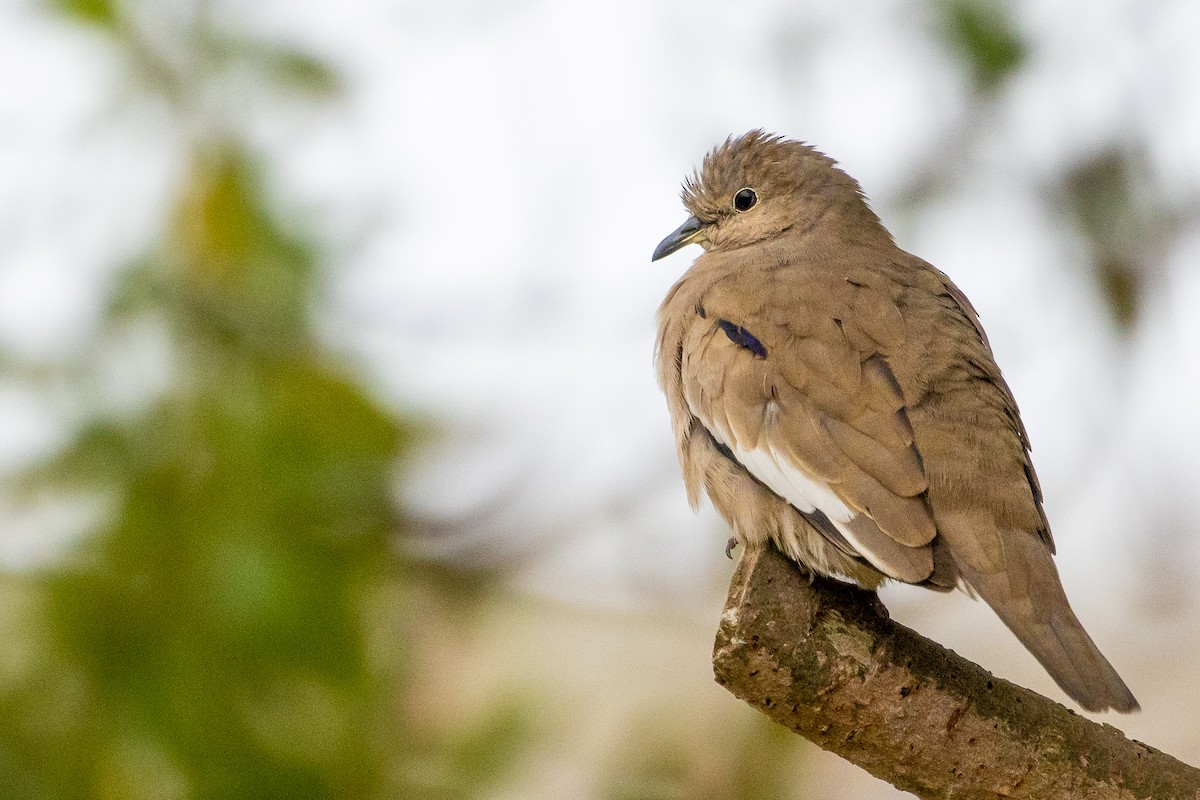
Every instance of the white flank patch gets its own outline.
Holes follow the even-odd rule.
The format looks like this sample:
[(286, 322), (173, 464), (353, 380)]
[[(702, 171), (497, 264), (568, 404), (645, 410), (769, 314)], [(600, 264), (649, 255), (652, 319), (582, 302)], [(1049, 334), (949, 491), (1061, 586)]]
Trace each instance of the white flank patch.
[(736, 447), (730, 447), (738, 461), (759, 480), (798, 509), (807, 513), (819, 508), (834, 524), (848, 522), (856, 516), (856, 512), (849, 508), (832, 490), (828, 484), (813, 477), (797, 467), (772, 448), (758, 448), (751, 450)]
[(758, 448), (750, 450), (734, 446), (731, 450), (739, 462), (757, 479), (800, 511), (810, 513), (819, 508), (857, 552), (876, 568), (892, 577), (896, 577), (884, 558), (867, 547), (848, 525), (859, 514), (852, 509), (823, 481), (819, 480), (792, 464), (789, 459), (772, 448)]

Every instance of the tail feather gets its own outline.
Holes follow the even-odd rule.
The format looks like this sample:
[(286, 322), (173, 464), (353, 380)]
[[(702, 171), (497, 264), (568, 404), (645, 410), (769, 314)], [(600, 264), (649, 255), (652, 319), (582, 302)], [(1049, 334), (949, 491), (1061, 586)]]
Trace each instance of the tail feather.
[(1088, 712), (1108, 711), (1131, 712), (1139, 709), (1139, 704), (1115, 670), (1095, 645), (1070, 607), (1050, 553), (1041, 541), (1023, 531), (1007, 531), (1003, 534), (1005, 569), (997, 572), (982, 572), (955, 558), (961, 577), (990, 605), (1000, 618), (1042, 665), (1062, 690)]

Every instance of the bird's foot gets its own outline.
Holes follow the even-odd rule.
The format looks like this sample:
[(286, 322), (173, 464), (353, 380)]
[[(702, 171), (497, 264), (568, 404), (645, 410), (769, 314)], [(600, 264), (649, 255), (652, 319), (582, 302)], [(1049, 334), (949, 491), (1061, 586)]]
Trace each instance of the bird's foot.
[(736, 537), (730, 537), (727, 541), (725, 549), (726, 557), (732, 560), (732, 551), (738, 546), (739, 542)]

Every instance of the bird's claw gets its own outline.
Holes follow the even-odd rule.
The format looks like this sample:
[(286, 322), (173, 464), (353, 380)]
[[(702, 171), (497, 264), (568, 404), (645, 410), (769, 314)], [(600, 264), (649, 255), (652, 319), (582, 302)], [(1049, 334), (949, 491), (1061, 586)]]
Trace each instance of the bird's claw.
[(732, 560), (732, 552), (739, 544), (738, 540), (734, 537), (730, 537), (727, 541), (725, 549), (725, 555)]

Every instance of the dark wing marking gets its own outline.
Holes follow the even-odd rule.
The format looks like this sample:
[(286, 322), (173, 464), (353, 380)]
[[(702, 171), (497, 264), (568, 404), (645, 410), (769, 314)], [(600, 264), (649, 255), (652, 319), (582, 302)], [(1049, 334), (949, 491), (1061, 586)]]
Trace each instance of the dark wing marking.
[(733, 343), (752, 352), (757, 358), (766, 358), (767, 350), (757, 338), (744, 328), (726, 320), (717, 320), (717, 324)]

